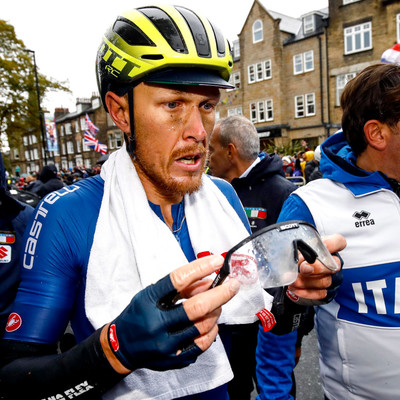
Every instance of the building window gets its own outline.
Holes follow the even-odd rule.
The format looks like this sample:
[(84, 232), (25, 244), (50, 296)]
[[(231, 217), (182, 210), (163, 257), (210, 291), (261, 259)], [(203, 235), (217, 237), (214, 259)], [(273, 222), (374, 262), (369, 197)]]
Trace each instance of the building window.
[(397, 38), (397, 43), (400, 43), (400, 14), (397, 14), (396, 17), (396, 22)]
[(266, 121), (272, 121), (273, 119), (273, 100), (271, 99), (265, 101), (266, 109)]
[(67, 144), (67, 154), (74, 154), (74, 148), (73, 143), (72, 141), (68, 141)]
[(75, 159), (75, 162), (77, 166), (82, 167), (83, 165), (83, 160), (81, 155), (77, 155)]
[(306, 104), (306, 116), (311, 116), (315, 115), (315, 93), (305, 94)]
[(77, 153), (81, 153), (82, 149), (81, 142), (82, 144), (81, 139), (77, 139), (79, 140), (76, 140), (76, 143)]
[(349, 54), (367, 50), (372, 48), (372, 26), (371, 22), (370, 22), (350, 27), (344, 29), (345, 54)]
[(296, 75), (305, 72), (313, 71), (314, 69), (314, 63), (313, 50), (312, 50), (293, 56), (293, 67), (294, 75)]
[(240, 72), (235, 72), (230, 76), (229, 83), (235, 86), (235, 89), (228, 89), (228, 91), (239, 89), (240, 89), (241, 84), (240, 79)]
[(315, 94), (313, 93), (303, 95), (295, 96), (295, 117), (298, 118), (306, 117), (315, 115)]
[(23, 144), (24, 146), (28, 146), (29, 142), (28, 140), (28, 136), (23, 136)]
[(233, 58), (235, 59), (240, 58), (240, 44), (239, 40), (235, 40), (234, 42), (233, 40), (233, 48), (232, 50), (233, 54)]
[(121, 148), (122, 146), (123, 141), (122, 138), (122, 134), (120, 132), (116, 132), (115, 135), (115, 147), (117, 148)]
[(256, 102), (250, 104), (250, 118), (253, 123), (268, 121), (274, 120), (273, 119), (273, 103), (272, 99), (267, 99), (269, 100), (265, 100)]
[(84, 165), (86, 168), (90, 168), (91, 166), (91, 160), (89, 158), (85, 158), (84, 161)]
[(249, 65), (248, 68), (248, 81), (250, 84), (253, 83), (268, 79), (271, 79), (272, 75), (272, 67), (271, 60), (265, 60), (265, 61), (257, 63), (258, 64)]
[(261, 101), (257, 102), (258, 122), (262, 122), (265, 121), (265, 106), (264, 101)]
[(303, 18), (303, 30), (304, 34), (310, 33), (315, 31), (315, 15), (313, 14), (309, 15), (308, 15)]
[(114, 149), (114, 137), (113, 133), (110, 133), (108, 136), (108, 148), (110, 149)]
[(60, 128), (60, 135), (63, 136), (65, 135), (65, 132), (64, 125), (61, 125)]
[(272, 76), (272, 67), (271, 60), (267, 60), (265, 61), (264, 62), (264, 79), (270, 79)]
[(255, 43), (259, 42), (263, 40), (263, 26), (261, 20), (258, 20), (254, 22), (252, 30), (253, 32), (253, 43)]
[(25, 159), (26, 161), (30, 161), (31, 159), (30, 158), (30, 154), (28, 150), (25, 150), (24, 154), (25, 152)]
[(72, 133), (71, 127), (71, 123), (66, 123), (65, 128), (65, 134), (68, 135)]
[(86, 122), (85, 117), (81, 117), (80, 120), (80, 129), (83, 131), (87, 129), (86, 124)]
[(343, 0), (343, 5), (345, 5), (356, 2), (361, 1), (359, 0)]
[(256, 81), (262, 81), (264, 76), (263, 64), (261, 63), (257, 63), (256, 66)]
[(256, 81), (255, 74), (255, 66), (253, 65), (249, 65), (248, 68), (248, 82), (250, 83), (254, 83)]
[(356, 72), (352, 72), (352, 73), (343, 74), (336, 77), (336, 105), (340, 107), (340, 99), (345, 86), (347, 83), (349, 81), (356, 76)]
[(242, 115), (242, 107), (233, 107), (235, 108), (231, 108), (227, 110), (227, 113), (228, 117), (231, 116), (238, 115)]

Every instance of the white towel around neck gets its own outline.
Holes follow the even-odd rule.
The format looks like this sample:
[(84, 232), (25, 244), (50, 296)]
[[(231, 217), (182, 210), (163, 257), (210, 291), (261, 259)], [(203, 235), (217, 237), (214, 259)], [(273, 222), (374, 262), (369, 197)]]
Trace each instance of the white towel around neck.
[[(154, 283), (178, 267), (188, 263), (183, 251), (168, 227), (150, 208), (146, 194), (132, 162), (124, 147), (112, 154), (102, 168), (101, 175), (105, 182), (103, 197), (88, 265), (85, 299), (85, 306), (87, 317), (96, 329), (109, 322), (121, 313), (135, 294), (150, 284)], [(148, 399), (167, 400), (212, 389), (232, 379), (232, 373), (220, 339), (218, 339), (195, 363), (183, 369), (160, 372), (143, 369), (136, 370), (102, 398), (106, 399)], [(195, 254), (204, 251), (209, 251), (214, 254), (220, 254), (227, 251), (249, 234), (237, 214), (224, 195), (208, 176), (203, 175), (200, 191), (184, 197), (185, 212), (190, 237)], [(229, 323), (249, 323), (255, 321), (255, 313), (265, 307), (270, 308), (269, 298), (261, 288), (252, 292), (240, 290), (238, 295), (224, 307), (222, 322)]]

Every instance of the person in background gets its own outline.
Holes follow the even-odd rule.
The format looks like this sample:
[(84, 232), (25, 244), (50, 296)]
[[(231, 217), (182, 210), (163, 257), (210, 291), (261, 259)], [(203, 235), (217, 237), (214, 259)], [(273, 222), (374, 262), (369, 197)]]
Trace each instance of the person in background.
[(313, 170), (309, 175), (309, 181), (315, 180), (321, 178), (322, 178), (322, 174), (319, 165), (321, 157), (321, 152), (320, 145), (316, 147), (314, 151), (314, 163), (316, 164)]
[(38, 195), (39, 197), (43, 198), (48, 194), (61, 188), (65, 186), (64, 182), (58, 177), (57, 172), (57, 168), (54, 164), (50, 164), (43, 167), (39, 174), (39, 181), (43, 184), (34, 189), (34, 193)]
[[(398, 243), (400, 199), (400, 65), (376, 64), (364, 69), (345, 86), (341, 99), (342, 117), (342, 130), (328, 138), (321, 146), (321, 157), (320, 166), (323, 178), (311, 182), (300, 188), (287, 199), (279, 216), (280, 221), (300, 219), (315, 225), (321, 235), (327, 235), (335, 231), (346, 237), (347, 247), (340, 253), (344, 262), (343, 281), (334, 300), (329, 304), (315, 307), (316, 314), (315, 321), (319, 345), (321, 380), (326, 399), (372, 399), (389, 400), (398, 397), (398, 377), (400, 373), (400, 350), (398, 344), (400, 329), (398, 302), (398, 291), (400, 263), (400, 249)], [(270, 349), (259, 344), (258, 351), (261, 357)]]
[(15, 297), (20, 279), (19, 256), (23, 234), (29, 219), (33, 212), (33, 207), (22, 203), (12, 197), (8, 190), (4, 165), (1, 153), (0, 154), (0, 333), (0, 338), (3, 335), (8, 317), (11, 311), (12, 303)]
[[(213, 129), (220, 88), (233, 88), (228, 82), (233, 64), (229, 43), (207, 19), (182, 6), (142, 6), (118, 17), (104, 35), (97, 54), (96, 67), (98, 85), (103, 104), (116, 126), (125, 133), (125, 145), (110, 156), (98, 175), (80, 181), (47, 195), (37, 207), (35, 217), (28, 226), (23, 245), (22, 278), (0, 348), (0, 392), (8, 399), (23, 398), (38, 399), (79, 395), (80, 400), (98, 398), (227, 400), (226, 384), (233, 376), (218, 330), (218, 324), (255, 320), (255, 310), (266, 307), (271, 299), (259, 286), (252, 291), (253, 304), (245, 304), (243, 291), (238, 291), (238, 281), (231, 280), (209, 291), (210, 280), (204, 279), (221, 267), (224, 258), (220, 255), (249, 235), (249, 225), (239, 199), (231, 186), (226, 182), (203, 174), (210, 134)], [(318, 260), (311, 266), (299, 259), (300, 274), (290, 288), (300, 296), (312, 299), (324, 297), (332, 275)], [(78, 343), (65, 353), (55, 354), (55, 344), (70, 320)], [(343, 237), (333, 236), (326, 242), (330, 252), (339, 250), (345, 245)]]
[[(260, 145), (258, 133), (253, 123), (244, 116), (231, 116), (217, 121), (210, 139), (209, 153), (209, 167), (212, 175), (224, 179), (232, 184), (242, 203), (249, 221), (253, 233), (276, 222), (284, 201), (297, 187), (284, 177), (282, 159), (276, 154), (260, 153)], [(251, 394), (254, 389), (253, 381), (257, 382), (255, 353), (257, 344), (257, 336), (259, 332), (259, 323), (233, 326), (232, 345), (229, 358), (235, 378), (227, 384), (230, 400), (250, 400)], [(267, 397), (274, 398), (280, 391), (285, 390), (276, 378), (280, 372), (280, 365), (286, 357), (287, 352), (291, 357), (292, 353), (280, 345), (282, 339), (272, 333), (264, 333), (262, 328), (260, 334), (265, 335), (268, 342), (268, 348), (274, 350), (274, 358), (266, 374), (274, 378), (261, 378), (260, 386), (264, 389), (266, 385), (265, 380), (270, 379)]]

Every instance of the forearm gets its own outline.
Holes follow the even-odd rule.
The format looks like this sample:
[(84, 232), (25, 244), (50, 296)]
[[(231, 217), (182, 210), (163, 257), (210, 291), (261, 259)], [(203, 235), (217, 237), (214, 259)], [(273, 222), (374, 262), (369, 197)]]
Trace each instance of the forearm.
[(0, 399), (9, 400), (19, 398), (27, 398), (31, 400), (47, 398), (54, 398), (58, 395), (79, 395), (82, 400), (89, 399), (96, 399), (123, 379), (125, 375), (119, 374), (113, 369), (103, 351), (100, 341), (101, 330), (98, 330), (87, 339), (63, 354), (48, 354), (48, 347), (41, 345), (32, 345), (27, 343), (12, 341), (3, 341), (0, 351), (2, 363), (8, 362), (0, 369)]

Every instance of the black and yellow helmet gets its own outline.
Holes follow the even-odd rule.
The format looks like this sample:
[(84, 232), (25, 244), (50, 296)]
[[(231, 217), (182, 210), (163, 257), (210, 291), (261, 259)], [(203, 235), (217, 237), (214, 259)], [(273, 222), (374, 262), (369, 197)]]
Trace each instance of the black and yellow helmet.
[(233, 64), (229, 44), (217, 28), (205, 18), (184, 7), (165, 5), (142, 7), (128, 11), (117, 18), (113, 25), (105, 34), (97, 55), (96, 71), (99, 90), (104, 105), (105, 94), (110, 90), (122, 95), (129, 88), (142, 81), (166, 84), (202, 85), (223, 88), (233, 88), (228, 82)]

